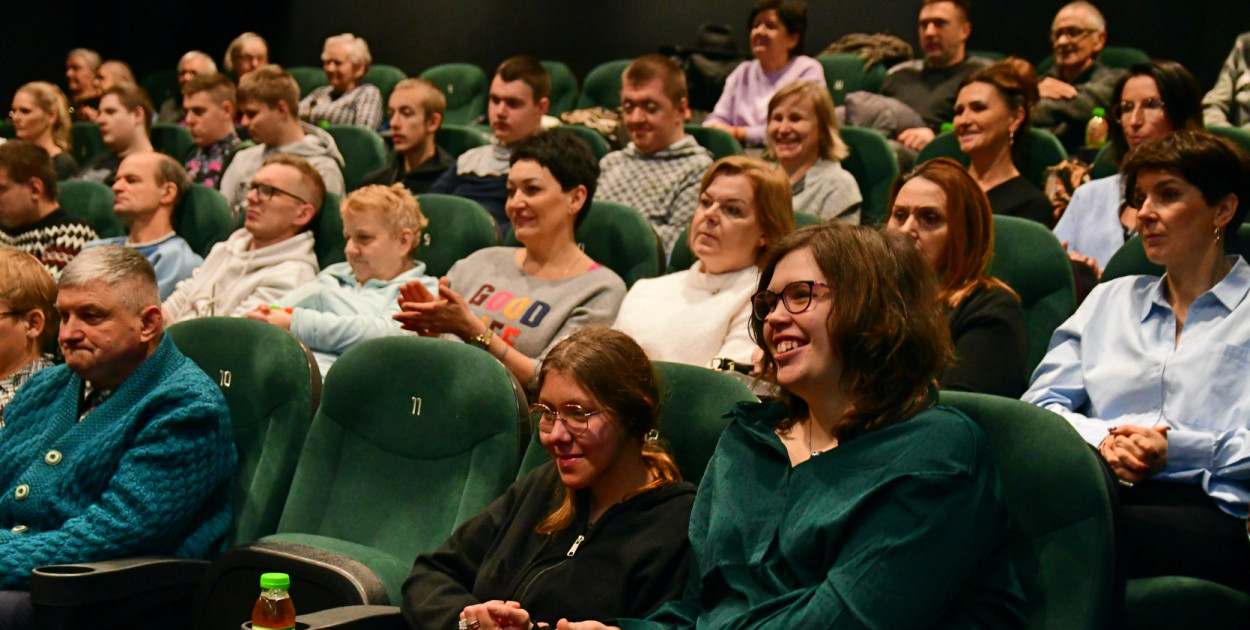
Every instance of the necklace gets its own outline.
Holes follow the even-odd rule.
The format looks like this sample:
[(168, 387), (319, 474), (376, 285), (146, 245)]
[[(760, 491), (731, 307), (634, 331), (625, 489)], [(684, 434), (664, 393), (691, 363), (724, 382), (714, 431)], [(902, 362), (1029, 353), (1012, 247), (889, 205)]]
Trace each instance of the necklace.
[(828, 449), (828, 448), (820, 450), (814, 450), (812, 446), (812, 423), (816, 421), (813, 419), (809, 419), (807, 442), (808, 442), (808, 448), (811, 457), (816, 457), (825, 453)]
[[(529, 251), (526, 249), (523, 265), (531, 263), (537, 266), (534, 273), (530, 275), (537, 276), (539, 272), (543, 269), (543, 266), (533, 261), (530, 257)], [(581, 256), (575, 256), (573, 262), (559, 274), (558, 278), (565, 278), (580, 261)]]

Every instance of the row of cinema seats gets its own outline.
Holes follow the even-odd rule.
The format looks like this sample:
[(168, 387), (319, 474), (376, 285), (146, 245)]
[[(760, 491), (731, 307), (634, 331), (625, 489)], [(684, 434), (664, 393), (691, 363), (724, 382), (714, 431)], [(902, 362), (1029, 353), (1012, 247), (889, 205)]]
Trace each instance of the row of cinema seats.
[[(308, 628), (404, 628), (393, 605), (414, 556), (440, 545), (454, 527), (483, 508), (515, 478), (546, 460), (526, 422), (525, 399), (519, 384), (499, 363), (472, 347), (438, 339), (395, 337), (366, 342), (345, 354), (329, 372), (324, 383), (307, 349), (287, 332), (249, 319), (209, 318), (175, 325), (168, 330), (177, 345), (220, 385), (231, 408), (240, 463), (234, 484), (235, 518), (227, 551), (213, 562), (166, 559), (135, 559), (37, 569), (31, 592), (41, 628), (145, 626), (145, 620), (203, 629), (234, 628), (249, 614), (260, 572), (275, 570), (292, 574), (292, 594)], [(1013, 548), (1033, 607), (1029, 628), (1107, 628), (1120, 614), (1123, 582), (1116, 579), (1111, 483), (1093, 452), (1059, 415), (1018, 401), (982, 395), (943, 392), (940, 400), (965, 412), (984, 428), (992, 442), (1018, 539)], [(749, 389), (733, 376), (692, 366), (657, 363), (664, 391), (661, 428), (685, 477), (696, 483), (726, 422), (721, 415), (736, 401), (753, 399)], [(1186, 578), (1167, 577), (1130, 581), (1127, 586), (1127, 627), (1241, 627), (1250, 616), (1250, 598), (1217, 585)], [(1127, 247), (1117, 258), (1139, 260)], [(1126, 272), (1149, 272), (1129, 261)]]
[[(31, 590), (38, 623), (44, 628), (180, 627), (232, 630), (249, 617), (261, 571), (289, 572), (301, 623), (308, 628), (405, 628), (394, 606), (413, 557), (440, 544), (458, 524), (478, 512), (519, 475), (546, 460), (529, 433), (521, 387), (497, 361), (471, 347), (438, 339), (399, 337), (370, 341), (346, 353), (331, 369), (323, 386), (308, 351), (286, 332), (254, 321), (213, 318), (175, 325), (168, 333), (220, 385), (231, 408), (240, 463), (234, 484), (235, 518), (227, 551), (212, 562), (146, 558), (39, 568)], [(985, 429), (994, 447), (1006, 498), (1014, 514), (1015, 553), (1032, 605), (1030, 629), (1106, 629), (1118, 612), (1110, 489), (1093, 452), (1060, 416), (1018, 401), (973, 394), (942, 393), (942, 402), (963, 410)], [(736, 401), (754, 399), (747, 386), (730, 375), (692, 366), (658, 363), (664, 394), (660, 426), (685, 477), (696, 483), (727, 421), (721, 416)]]

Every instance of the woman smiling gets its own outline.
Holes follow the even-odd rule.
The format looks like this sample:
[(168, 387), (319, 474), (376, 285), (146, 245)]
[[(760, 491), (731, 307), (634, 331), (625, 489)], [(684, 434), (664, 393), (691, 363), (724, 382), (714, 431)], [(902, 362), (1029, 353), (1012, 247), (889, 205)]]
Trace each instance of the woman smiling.
[(383, 121), (383, 104), (380, 90), (374, 85), (360, 83), (372, 60), (368, 46), (364, 39), (347, 33), (326, 38), (322, 55), (323, 67), (328, 84), (314, 89), (299, 102), (299, 116), (312, 124), (323, 123), (358, 126), (373, 129), (379, 128)]
[(832, 100), (825, 86), (808, 81), (799, 81), (781, 88), (769, 102), (767, 133), (769, 151), (786, 172), (792, 185), (794, 212), (804, 212), (853, 224), (859, 224), (862, 198), (857, 182), (839, 163), (849, 155), (849, 149), (840, 136)]

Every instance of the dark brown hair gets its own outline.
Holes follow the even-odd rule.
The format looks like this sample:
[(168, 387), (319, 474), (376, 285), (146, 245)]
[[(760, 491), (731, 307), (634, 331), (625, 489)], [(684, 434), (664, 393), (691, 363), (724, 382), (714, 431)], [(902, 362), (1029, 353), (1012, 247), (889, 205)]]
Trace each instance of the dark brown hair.
[(101, 99), (108, 95), (115, 95), (125, 110), (132, 113), (137, 109), (143, 109), (143, 128), (145, 135), (150, 133), (154, 108), (151, 98), (143, 88), (135, 84), (124, 83), (112, 86), (103, 92)]
[(796, 46), (788, 52), (791, 59), (803, 54), (803, 50), (808, 19), (806, 5), (800, 0), (758, 0), (753, 6), (747, 24), (748, 34), (752, 29), (757, 16), (762, 13), (769, 10), (776, 10), (779, 19), (790, 34), (798, 34)]
[(233, 106), (237, 106), (237, 91), (234, 82), (224, 74), (215, 72), (210, 72), (205, 74), (197, 75), (181, 87), (181, 94), (186, 98), (200, 92), (207, 92), (210, 98), (217, 104), (228, 102)]
[(32, 179), (39, 179), (43, 186), (43, 199), (48, 200), (57, 200), (58, 188), (56, 173), (51, 159), (45, 148), (20, 140), (11, 140), (0, 145), (0, 168), (6, 172), (9, 179), (16, 184), (27, 184)]
[(504, 81), (509, 82), (520, 80), (531, 88), (534, 104), (550, 96), (551, 82), (550, 75), (537, 59), (529, 55), (517, 55), (506, 60), (497, 68), (496, 75)]
[(951, 158), (942, 157), (929, 160), (896, 179), (891, 187), (889, 207), (892, 209), (900, 189), (910, 180), (920, 178), (930, 181), (942, 189), (946, 198), (947, 244), (938, 286), (938, 300), (953, 309), (978, 288), (1000, 287), (1015, 294), (1005, 283), (989, 275), (988, 268), (993, 255), (994, 229), (992, 211), (986, 195), (964, 167)]
[[(660, 396), (659, 384), (653, 366), (640, 346), (627, 334), (599, 326), (591, 326), (581, 329), (556, 344), (543, 360), (537, 379), (535, 391), (540, 392), (547, 376), (555, 371), (570, 377), (605, 409), (621, 429), (622, 437), (638, 444), (644, 462), (656, 480), (632, 492), (631, 496), (682, 479), (679, 470), (669, 455), (658, 442), (646, 439), (648, 434), (658, 427)], [(575, 512), (573, 497), (566, 489), (561, 505), (537, 526), (536, 531), (541, 534), (553, 534), (571, 526)]]
[[(1164, 104), (1163, 111), (1175, 130), (1184, 129), (1203, 130), (1202, 94), (1194, 77), (1183, 65), (1171, 60), (1152, 60), (1135, 64), (1114, 85), (1112, 106), (1118, 105), (1122, 100), (1123, 91), (1128, 81), (1134, 77), (1145, 76), (1153, 79)], [(1113, 157), (1118, 165), (1124, 159), (1129, 149), (1120, 120), (1112, 114), (1108, 120)]]
[(679, 106), (681, 101), (688, 98), (688, 90), (686, 77), (684, 72), (678, 64), (668, 57), (657, 54), (649, 54), (634, 59), (625, 69), (622, 74), (622, 83), (636, 85), (659, 79), (664, 93), (674, 106)]
[(960, 90), (971, 83), (982, 82), (995, 87), (1000, 96), (1005, 100), (1010, 110), (1024, 109), (1023, 123), (1014, 131), (1012, 151), (1014, 162), (1021, 164), (1028, 151), (1031, 111), (1039, 99), (1038, 85), (1036, 71), (1030, 63), (1023, 59), (1013, 56), (985, 67), (971, 74), (960, 83)]
[(298, 84), (292, 76), (276, 64), (268, 64), (256, 68), (240, 79), (237, 96), (240, 103), (253, 100), (275, 110), (279, 103), (286, 103), (289, 117), (298, 118), (299, 88)]
[[(949, 328), (944, 310), (937, 300), (934, 274), (910, 241), (901, 235), (884, 233), (866, 226), (851, 226), (835, 221), (799, 229), (769, 249), (763, 262), (757, 289), (767, 289), (779, 260), (796, 251), (809, 250), (834, 294), (826, 328), (843, 369), (841, 383), (829, 383), (830, 387), (840, 386), (850, 398), (850, 408), (837, 427), (837, 438), (843, 442), (904, 420), (932, 405), (930, 391), (952, 354)], [(751, 316), (751, 335), (763, 352), (763, 379), (776, 384), (777, 365), (763, 334), (765, 321)], [(781, 389), (781, 399), (790, 405), (790, 415), (777, 426), (785, 431), (809, 412), (805, 401)]]

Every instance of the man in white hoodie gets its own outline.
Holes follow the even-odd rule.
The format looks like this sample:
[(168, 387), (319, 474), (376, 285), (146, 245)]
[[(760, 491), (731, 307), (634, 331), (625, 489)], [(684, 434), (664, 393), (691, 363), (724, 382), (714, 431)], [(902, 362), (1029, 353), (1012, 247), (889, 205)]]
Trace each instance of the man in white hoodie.
[(242, 316), (259, 305), (273, 303), (296, 287), (312, 281), (320, 269), (314, 250), (314, 235), (306, 229), (320, 208), (326, 193), (326, 186), (319, 172), (301, 157), (278, 153), (269, 157), (252, 178), (246, 194), (246, 220), (243, 228), (236, 231), (225, 241), (214, 246), (204, 263), (190, 278), (179, 283), (172, 294), (163, 303), (166, 321), (170, 323), (206, 316)]
[(236, 214), (245, 210), (248, 188), (253, 176), (271, 154), (284, 153), (302, 157), (320, 173), (326, 190), (340, 196), (346, 191), (341, 170), (344, 160), (331, 135), (323, 129), (300, 121), (298, 117), (299, 88), (293, 77), (278, 66), (270, 64), (255, 69), (240, 80), (238, 91), (239, 108), (250, 138), (258, 145), (237, 152), (221, 179), (220, 190)]

